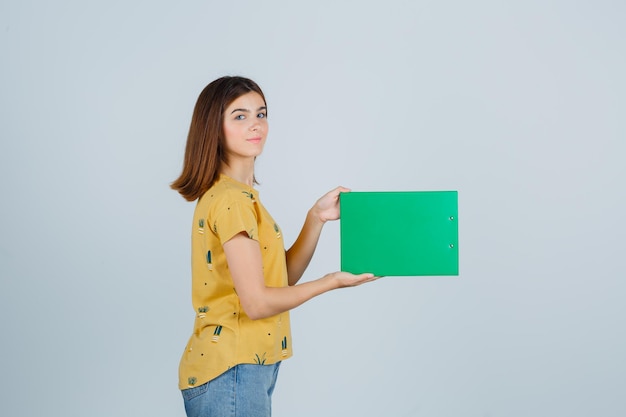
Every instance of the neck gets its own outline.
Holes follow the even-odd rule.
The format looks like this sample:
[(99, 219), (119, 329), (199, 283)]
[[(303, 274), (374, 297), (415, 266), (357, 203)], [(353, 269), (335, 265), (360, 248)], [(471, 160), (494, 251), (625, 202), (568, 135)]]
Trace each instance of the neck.
[(246, 184), (251, 187), (253, 186), (254, 174), (254, 158), (249, 161), (245, 161), (237, 160), (231, 161), (228, 165), (224, 164), (221, 170), (221, 173), (233, 179), (242, 183)]

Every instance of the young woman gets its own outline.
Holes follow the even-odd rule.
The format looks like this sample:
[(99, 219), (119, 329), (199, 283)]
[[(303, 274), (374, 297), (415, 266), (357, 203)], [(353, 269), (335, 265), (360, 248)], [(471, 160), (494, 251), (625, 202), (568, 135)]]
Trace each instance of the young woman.
[(223, 77), (212, 82), (202, 91), (195, 106), (187, 141), (182, 174), (171, 186), (189, 201), (197, 201), (192, 228), (192, 301), (196, 315), (193, 333), (188, 342), (180, 363), (179, 382), (188, 416), (234, 416), (250, 417), (271, 416), (271, 397), (281, 361), (292, 356), (289, 311), (316, 296), (333, 289), (358, 285), (376, 279), (372, 274), (355, 275), (343, 272), (335, 272), (313, 281), (297, 284), (313, 255), (324, 223), (339, 218), (339, 193), (350, 191), (342, 187), (336, 188), (319, 199), (308, 212), (302, 230), (291, 248), (285, 251), (281, 230), (261, 203), (254, 174), (255, 158), (261, 154), (268, 134), (267, 107), (263, 91), (251, 80), (240, 77)]

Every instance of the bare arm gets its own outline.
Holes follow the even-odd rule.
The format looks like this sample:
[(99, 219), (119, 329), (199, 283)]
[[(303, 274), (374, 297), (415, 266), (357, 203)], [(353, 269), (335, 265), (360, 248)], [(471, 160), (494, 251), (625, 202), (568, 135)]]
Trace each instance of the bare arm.
[(239, 299), (246, 314), (253, 320), (272, 316), (296, 307), (316, 296), (328, 291), (339, 288), (358, 285), (376, 279), (372, 274), (355, 275), (345, 272), (334, 272), (316, 280), (297, 285), (285, 287), (267, 287), (264, 280), (260, 247), (258, 242), (241, 233), (237, 235), (223, 245), (229, 267)]
[(299, 280), (308, 266), (316, 248), (323, 226), (326, 221), (338, 219), (340, 214), (339, 205), (339, 193), (351, 191), (343, 187), (337, 187), (320, 198), (308, 212), (305, 222), (299, 235), (293, 245), (286, 252), (287, 267), (289, 279), (289, 285), (295, 285)]

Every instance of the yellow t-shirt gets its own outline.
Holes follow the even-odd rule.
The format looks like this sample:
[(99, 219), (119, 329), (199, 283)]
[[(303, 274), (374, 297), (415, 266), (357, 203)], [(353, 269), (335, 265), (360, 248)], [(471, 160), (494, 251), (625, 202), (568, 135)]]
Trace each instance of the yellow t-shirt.
[(192, 232), (192, 303), (196, 314), (194, 329), (181, 359), (179, 370), (179, 389), (186, 389), (206, 383), (238, 364), (273, 364), (292, 356), (291, 344), (290, 321), (288, 312), (260, 320), (252, 320), (245, 314), (235, 290), (222, 245), (240, 232), (245, 232), (250, 238), (259, 242), (262, 258), (265, 283), (271, 287), (286, 287), (288, 283), (284, 244), (280, 229), (260, 202), (258, 193), (255, 189), (222, 174), (212, 187), (199, 199), (195, 211)]

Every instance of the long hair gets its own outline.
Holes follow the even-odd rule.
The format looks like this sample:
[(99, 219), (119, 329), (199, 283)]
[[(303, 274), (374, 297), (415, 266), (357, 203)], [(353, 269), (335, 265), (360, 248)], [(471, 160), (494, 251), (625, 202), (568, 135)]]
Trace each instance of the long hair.
[(237, 76), (225, 76), (214, 81), (207, 85), (198, 97), (194, 110), (187, 139), (182, 174), (171, 184), (171, 188), (179, 192), (186, 200), (191, 201), (197, 200), (212, 186), (219, 176), (222, 166), (228, 163), (224, 142), (223, 125), (223, 114), (226, 108), (235, 100), (241, 96), (250, 92), (257, 92), (265, 101), (265, 97), (259, 86), (252, 80)]

